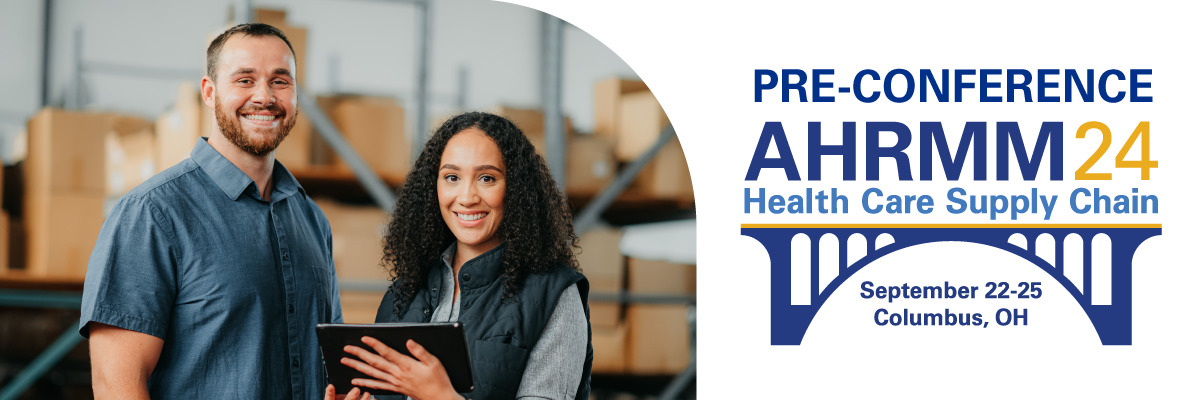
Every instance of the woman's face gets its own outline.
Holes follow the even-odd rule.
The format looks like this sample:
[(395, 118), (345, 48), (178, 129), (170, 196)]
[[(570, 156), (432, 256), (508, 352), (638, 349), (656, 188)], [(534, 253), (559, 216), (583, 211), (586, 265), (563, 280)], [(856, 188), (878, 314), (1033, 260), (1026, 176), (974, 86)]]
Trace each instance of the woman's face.
[(499, 148), (491, 138), (478, 128), (469, 128), (456, 134), (448, 141), (441, 158), (439, 166), (437, 188), (441, 213), (445, 222), (458, 241), (461, 250), (464, 245), (480, 253), (491, 249), (501, 242), (495, 234), (503, 216), (503, 206), (506, 184), (506, 169)]

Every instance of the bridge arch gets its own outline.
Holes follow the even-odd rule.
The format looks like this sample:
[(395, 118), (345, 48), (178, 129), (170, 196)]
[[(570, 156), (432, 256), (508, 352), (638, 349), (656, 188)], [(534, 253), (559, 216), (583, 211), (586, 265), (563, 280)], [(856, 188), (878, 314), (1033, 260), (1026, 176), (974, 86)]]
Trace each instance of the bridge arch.
[[(1084, 310), (1105, 345), (1132, 344), (1131, 274), (1132, 257), (1137, 247), (1148, 238), (1161, 234), (1161, 226), (1075, 225), (815, 225), (767, 225), (743, 226), (742, 234), (756, 239), (767, 249), (772, 261), (771, 297), (772, 301), (772, 344), (799, 344), (812, 319), (831, 293), (857, 271), (882, 256), (903, 248), (934, 242), (965, 242), (982, 244), (1011, 252), (1029, 261), (1045, 271), (1070, 293)], [(869, 239), (867, 255), (854, 263), (847, 263), (846, 246), (839, 245), (834, 259), (842, 266), (835, 277), (830, 277), (827, 269), (813, 269), (812, 281), (821, 282), (813, 291), (808, 305), (794, 305), (791, 293), (791, 240), (798, 233), (826, 244), (831, 234), (833, 243), (844, 244), (853, 235), (860, 234)], [(1097, 304), (1091, 291), (1093, 250), (1090, 241), (1100, 234), (1111, 243), (1111, 301), (1107, 304)], [(1080, 238), (1083, 275), (1082, 285), (1077, 285), (1064, 275), (1063, 243), (1071, 235)], [(812, 260), (827, 260), (830, 255), (819, 253), (832, 251), (832, 245), (812, 246)], [(1015, 234), (1038, 239), (1027, 250), (1009, 241)], [(876, 240), (885, 234), (896, 242), (884, 245)]]

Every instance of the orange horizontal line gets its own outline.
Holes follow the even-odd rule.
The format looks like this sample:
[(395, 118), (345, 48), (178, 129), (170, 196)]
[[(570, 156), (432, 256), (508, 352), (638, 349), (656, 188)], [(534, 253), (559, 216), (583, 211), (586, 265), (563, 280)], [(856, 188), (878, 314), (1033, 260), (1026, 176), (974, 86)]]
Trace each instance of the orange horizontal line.
[(1047, 228), (1067, 228), (1078, 229), (1115, 228), (1119, 229), (1138, 228), (1162, 228), (1162, 224), (742, 224), (741, 228), (970, 228), (1015, 228), (1019, 229), (1030, 228), (1034, 229)]

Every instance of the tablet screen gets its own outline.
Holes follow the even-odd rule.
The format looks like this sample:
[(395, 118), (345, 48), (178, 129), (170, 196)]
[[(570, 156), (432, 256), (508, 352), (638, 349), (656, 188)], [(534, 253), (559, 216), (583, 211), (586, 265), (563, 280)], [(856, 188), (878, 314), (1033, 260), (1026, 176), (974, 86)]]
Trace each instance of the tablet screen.
[[(445, 368), (455, 390), (460, 393), (472, 392), (474, 388), (472, 370), (464, 329), (459, 321), (451, 323), (390, 323), (368, 324), (318, 324), (316, 329), (328, 379), (335, 387), (337, 394), (344, 394), (353, 388), (351, 380), (357, 378), (375, 379), (341, 363), (341, 357), (358, 358), (342, 350), (347, 345), (353, 345), (374, 353), (373, 349), (360, 341), (363, 336), (373, 337), (398, 352), (411, 357), (405, 344), (410, 338), (422, 346), (439, 360)], [(387, 395), (395, 393), (377, 389), (370, 389), (371, 394)]]

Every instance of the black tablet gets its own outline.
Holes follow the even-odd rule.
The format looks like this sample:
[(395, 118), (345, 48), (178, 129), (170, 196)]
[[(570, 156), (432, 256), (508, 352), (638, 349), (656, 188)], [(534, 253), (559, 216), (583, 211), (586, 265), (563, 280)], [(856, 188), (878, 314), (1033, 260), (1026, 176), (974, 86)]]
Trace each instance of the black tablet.
[[(353, 345), (374, 353), (373, 349), (360, 341), (363, 336), (373, 337), (400, 353), (411, 356), (406, 346), (407, 340), (411, 339), (422, 346), (430, 353), (439, 359), (446, 370), (452, 385), (457, 392), (464, 393), (474, 391), (473, 376), (465, 334), (461, 322), (451, 323), (390, 323), (368, 324), (318, 324), (316, 329), (329, 382), (333, 384), (338, 394), (348, 393), (353, 387), (351, 380), (357, 378), (375, 379), (341, 363), (341, 357), (358, 358), (342, 350), (347, 345)], [(374, 395), (399, 394), (377, 389), (368, 389)]]

